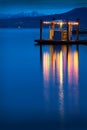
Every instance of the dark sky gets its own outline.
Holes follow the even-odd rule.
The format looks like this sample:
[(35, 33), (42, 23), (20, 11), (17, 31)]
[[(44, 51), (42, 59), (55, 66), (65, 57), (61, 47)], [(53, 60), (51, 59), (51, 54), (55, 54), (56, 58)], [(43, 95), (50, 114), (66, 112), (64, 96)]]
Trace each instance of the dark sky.
[(34, 11), (38, 11), (40, 13), (62, 13), (67, 11), (73, 8), (78, 7), (85, 7), (83, 6), (87, 7), (87, 0), (59, 0), (61, 1), (57, 0), (0, 0), (0, 12), (3, 13), (14, 13), (25, 12)]

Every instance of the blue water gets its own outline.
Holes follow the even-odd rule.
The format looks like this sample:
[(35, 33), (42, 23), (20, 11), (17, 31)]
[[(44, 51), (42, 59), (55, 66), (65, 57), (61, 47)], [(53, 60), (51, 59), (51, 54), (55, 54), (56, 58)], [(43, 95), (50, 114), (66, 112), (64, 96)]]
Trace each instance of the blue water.
[[(64, 45), (62, 46), (35, 46), (34, 40), (39, 38), (39, 29), (1, 29), (0, 32), (0, 124), (1, 128), (6, 129), (17, 129), (22, 128), (26, 129), (29, 127), (33, 129), (35, 125), (41, 127), (39, 128), (47, 129), (62, 128), (60, 129), (67, 128), (86, 128), (87, 118), (87, 46), (79, 45), (80, 46), (75, 45), (69, 46)], [(87, 37), (83, 35), (79, 37), (82, 39), (86, 39)], [(47, 30), (44, 30), (44, 36), (48, 37), (47, 36)]]

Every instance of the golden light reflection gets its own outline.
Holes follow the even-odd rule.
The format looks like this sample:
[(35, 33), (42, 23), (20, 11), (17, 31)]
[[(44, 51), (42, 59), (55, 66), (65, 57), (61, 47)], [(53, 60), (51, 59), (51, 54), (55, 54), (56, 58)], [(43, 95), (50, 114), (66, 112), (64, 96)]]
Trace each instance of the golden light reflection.
[[(44, 84), (44, 95), (47, 102), (47, 105), (49, 101), (49, 80), (50, 66), (50, 56), (48, 52), (45, 52), (43, 55), (43, 70)], [(48, 109), (48, 105), (47, 106)]]
[(60, 74), (59, 76), (60, 72), (60, 61), (59, 63), (60, 59), (60, 55), (61, 54), (57, 53), (57, 73), (58, 81), (60, 81)]
[(53, 46), (50, 46), (50, 61), (51, 59), (50, 64), (52, 72), (53, 81), (55, 81), (55, 68), (56, 56), (56, 52), (55, 54)]
[(57, 63), (57, 75), (59, 82), (59, 95), (58, 93), (59, 97), (59, 111), (61, 115), (62, 118), (64, 114), (64, 97), (63, 84), (63, 64), (64, 66), (63, 61), (63, 51), (62, 50), (58, 52), (57, 55), (56, 59)]
[(56, 57), (56, 53), (54, 51), (53, 56), (52, 67), (53, 67), (52, 70), (53, 70), (52, 73), (53, 77), (53, 81), (55, 81), (55, 73), (56, 69), (55, 71), (56, 67), (55, 69)]
[[(72, 105), (69, 106), (70, 111), (73, 111), (72, 108), (73, 105), (73, 110), (74, 108), (77, 113), (79, 112), (78, 103), (78, 99), (79, 95), (78, 97), (79, 93), (77, 85), (78, 87), (78, 77), (79, 73), (78, 75), (79, 71), (79, 59), (77, 47), (76, 45), (76, 50), (74, 47), (74, 50), (72, 46), (68, 48), (68, 85), (69, 83), (68, 87), (69, 86), (68, 90), (69, 98), (69, 104), (71, 104), (71, 102), (72, 102)], [(73, 98), (74, 101), (73, 103), (72, 100)]]
[(66, 77), (66, 71), (67, 65), (66, 67), (67, 63), (67, 46), (65, 45), (62, 46), (63, 58), (63, 72), (64, 70), (63, 75), (65, 79)]
[(64, 66), (63, 61), (63, 52), (61, 50), (58, 54), (57, 52), (56, 60), (57, 66), (57, 75), (60, 85), (61, 87), (63, 83), (63, 70)]
[[(44, 93), (45, 97), (47, 100), (50, 99), (50, 91), (48, 85), (49, 87), (49, 83), (56, 83), (55, 88), (57, 85), (58, 91), (58, 99), (57, 99), (59, 103), (58, 109), (61, 115), (62, 118), (64, 115), (64, 99), (65, 101), (64, 97), (65, 93), (64, 92), (64, 83), (67, 84), (68, 82), (69, 89), (65, 89), (67, 90), (66, 91), (68, 90), (69, 94), (70, 103), (71, 102), (72, 102), (70, 98), (71, 95), (71, 98), (75, 98), (75, 102), (77, 100), (78, 103), (78, 99), (78, 89), (73, 89), (73, 87), (78, 88), (74, 86), (78, 86), (78, 75), (79, 67), (78, 69), (79, 64), (78, 55), (78, 50), (72, 48), (72, 46), (63, 46), (56, 49), (52, 46), (50, 46), (50, 51), (46, 52), (43, 53), (43, 74), (45, 87), (44, 89)], [(77, 95), (74, 94), (76, 94), (77, 92)]]
[(62, 87), (63, 81), (63, 59), (62, 50), (60, 53), (60, 84)]
[(72, 80), (73, 68), (73, 57), (72, 52), (70, 47), (69, 46), (68, 55), (68, 80), (69, 84), (72, 84)]
[(48, 53), (46, 53), (48, 52), (44, 53), (43, 58), (43, 69), (44, 79), (45, 81), (49, 81), (49, 75), (50, 63), (50, 59), (48, 58), (50, 58)]
[(75, 81), (74, 79), (75, 85), (78, 85), (78, 51), (75, 51), (74, 54), (74, 73)]
[(70, 47), (69, 49), (68, 54), (68, 81), (70, 85), (74, 83), (76, 84), (74, 85), (78, 85), (78, 52), (76, 49), (73, 53)]

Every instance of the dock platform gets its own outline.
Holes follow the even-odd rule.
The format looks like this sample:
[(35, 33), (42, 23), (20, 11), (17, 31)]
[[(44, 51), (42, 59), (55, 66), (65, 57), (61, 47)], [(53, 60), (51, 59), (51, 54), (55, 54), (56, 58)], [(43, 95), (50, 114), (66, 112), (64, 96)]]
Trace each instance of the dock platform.
[(75, 45), (73, 44), (77, 45), (75, 44), (80, 45), (80, 44), (83, 45), (87, 45), (87, 40), (75, 40), (65, 41), (51, 40), (46, 40), (42, 39), (44, 40), (35, 40), (35, 42), (39, 45)]

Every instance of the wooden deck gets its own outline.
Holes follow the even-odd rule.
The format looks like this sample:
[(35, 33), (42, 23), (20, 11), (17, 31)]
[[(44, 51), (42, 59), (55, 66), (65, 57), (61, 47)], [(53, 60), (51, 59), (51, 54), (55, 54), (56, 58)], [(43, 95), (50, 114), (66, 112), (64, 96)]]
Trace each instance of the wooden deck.
[(70, 41), (65, 41), (51, 40), (46, 40), (42, 39), (44, 40), (35, 40), (36, 43), (40, 45), (75, 45), (73, 44), (77, 45), (75, 44), (81, 45), (79, 44), (83, 45), (87, 45), (87, 40), (83, 40), (73, 41), (74, 40)]

